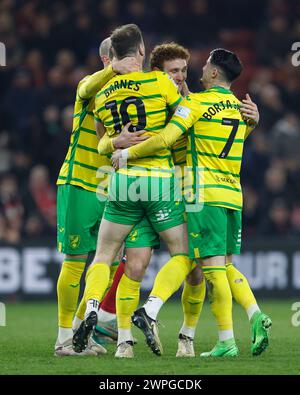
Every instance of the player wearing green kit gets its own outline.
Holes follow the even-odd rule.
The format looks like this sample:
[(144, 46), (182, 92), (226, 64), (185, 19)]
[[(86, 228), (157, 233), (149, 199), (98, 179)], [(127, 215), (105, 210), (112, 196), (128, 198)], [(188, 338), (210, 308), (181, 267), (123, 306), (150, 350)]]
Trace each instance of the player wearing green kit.
[[(73, 127), (70, 139), (70, 145), (66, 157), (59, 174), (57, 182), (58, 187), (57, 196), (57, 215), (58, 219), (57, 234), (58, 250), (64, 253), (65, 257), (57, 283), (58, 307), (58, 336), (55, 347), (55, 355), (59, 356), (76, 355), (72, 349), (72, 322), (78, 300), (80, 279), (84, 270), (88, 254), (95, 250), (98, 230), (105, 203), (106, 185), (98, 185), (97, 170), (110, 165), (109, 158), (99, 155), (96, 149), (98, 141), (94, 125), (93, 113), (94, 105), (94, 98), (96, 91), (118, 72), (127, 72), (135, 69), (136, 65), (135, 59), (129, 58), (120, 61), (115, 61), (105, 69), (84, 78), (78, 84), (74, 108)], [(92, 348), (97, 351), (95, 353), (90, 347), (85, 354), (93, 355), (107, 352), (104, 348), (94, 344)]]
[(252, 129), (247, 125), (240, 112), (240, 103), (230, 90), (230, 84), (240, 74), (242, 67), (236, 55), (228, 51), (220, 49), (212, 52), (203, 70), (202, 82), (207, 91), (196, 94), (192, 94), (182, 101), (165, 130), (158, 135), (139, 145), (115, 154), (114, 162), (121, 156), (132, 159), (150, 155), (161, 147), (172, 146), (173, 142), (189, 129), (189, 137), (187, 155), (188, 172), (186, 190), (190, 256), (201, 261), (203, 270), (208, 283), (211, 306), (219, 327), (219, 341), (214, 349), (202, 356), (233, 356), (239, 354), (233, 336), (231, 309), (232, 303), (228, 279), (235, 280), (235, 295), (247, 296), (239, 299), (244, 301), (243, 306), (247, 311), (252, 327), (253, 334), (252, 355), (259, 355), (268, 345), (268, 330), (271, 325), (271, 319), (260, 311), (246, 280), (232, 265), (228, 265), (229, 272), (226, 277), (226, 258), (231, 260), (231, 255), (240, 252), (242, 196), (239, 177), (244, 141)]
[[(198, 320), (202, 307), (205, 296), (205, 283), (199, 265), (196, 265), (185, 281), (181, 299), (184, 316), (184, 321), (179, 333), (177, 357), (195, 357), (193, 341)], [(185, 82), (187, 75), (187, 70), (189, 55), (187, 49), (175, 43), (167, 43), (156, 46), (150, 55), (151, 70), (162, 70), (172, 77), (178, 88), (182, 96), (188, 95), (188, 90)], [(132, 133), (128, 131), (129, 124), (122, 131), (118, 138), (110, 139), (106, 134), (101, 140), (98, 146), (98, 151), (103, 154), (111, 153), (116, 148), (121, 147), (132, 138)], [(181, 140), (176, 142), (172, 148), (172, 156), (174, 164), (177, 165), (176, 170), (176, 178), (177, 176), (177, 170), (181, 170), (186, 162), (186, 154), (187, 136), (183, 136)], [(119, 326), (120, 338), (118, 341), (118, 349), (116, 353), (116, 357), (120, 357), (133, 358), (133, 353), (130, 344), (126, 343), (132, 338), (127, 335), (127, 338), (122, 337), (121, 319)], [(137, 260), (132, 268), (130, 263), (125, 266), (125, 276), (121, 279), (120, 286), (120, 290), (127, 276), (132, 278), (134, 272), (136, 280), (141, 281), (144, 276), (144, 270), (141, 270), (140, 264)], [(129, 322), (134, 310), (127, 309), (127, 321)], [(129, 236), (136, 233), (134, 229)], [(154, 229), (150, 226), (155, 234)]]
[[(109, 269), (112, 260), (112, 256), (135, 224), (146, 214), (154, 229), (161, 235), (168, 245), (172, 257), (165, 267), (171, 265), (173, 270), (165, 284), (164, 291), (165, 300), (179, 287), (191, 269), (192, 262), (187, 255), (187, 235), (182, 202), (175, 202), (176, 187), (170, 150), (162, 150), (161, 155), (153, 155), (149, 158), (130, 162), (128, 168), (120, 169), (111, 179), (109, 200), (105, 209), (104, 218), (101, 223), (96, 255), (86, 280), (87, 305), (86, 318), (79, 331), (73, 338), (73, 342), (75, 349), (81, 350), (85, 348), (92, 324), (95, 320), (97, 308), (106, 287)], [(146, 129), (149, 136), (156, 134), (165, 127), (168, 110), (177, 106), (181, 99), (176, 87), (166, 74), (159, 72), (144, 73), (140, 71), (118, 78), (114, 78), (97, 94), (95, 116), (104, 126), (107, 130), (108, 135), (112, 140), (131, 119), (132, 121), (132, 131), (136, 129)], [(142, 67), (144, 52), (144, 46), (141, 33), (135, 25), (128, 25), (116, 30), (111, 37), (113, 48), (118, 59), (130, 54), (136, 57)], [(123, 298), (119, 295), (117, 302), (123, 304), (125, 310), (129, 304), (135, 304), (139, 293), (140, 282), (127, 278), (124, 290), (130, 297)], [(157, 353), (162, 353), (158, 346)], [(126, 328), (124, 323), (124, 334)]]

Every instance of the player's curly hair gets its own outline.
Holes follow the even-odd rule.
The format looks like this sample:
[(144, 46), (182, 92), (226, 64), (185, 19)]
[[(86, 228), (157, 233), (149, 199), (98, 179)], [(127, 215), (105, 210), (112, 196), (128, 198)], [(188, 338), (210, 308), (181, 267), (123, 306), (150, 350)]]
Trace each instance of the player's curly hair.
[(172, 42), (170, 43), (164, 43), (156, 46), (153, 50), (150, 55), (150, 65), (152, 70), (155, 66), (156, 67), (161, 70), (163, 70), (163, 62), (178, 59), (184, 59), (188, 61), (190, 57), (189, 51), (185, 48), (177, 43)]

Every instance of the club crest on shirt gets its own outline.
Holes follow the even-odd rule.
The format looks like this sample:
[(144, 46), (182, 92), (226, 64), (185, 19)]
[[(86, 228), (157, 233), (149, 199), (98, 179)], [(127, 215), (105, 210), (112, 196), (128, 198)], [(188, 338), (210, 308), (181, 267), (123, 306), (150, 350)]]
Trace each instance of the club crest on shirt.
[(70, 235), (69, 238), (69, 244), (72, 249), (74, 249), (78, 247), (80, 243), (80, 236), (78, 235)]

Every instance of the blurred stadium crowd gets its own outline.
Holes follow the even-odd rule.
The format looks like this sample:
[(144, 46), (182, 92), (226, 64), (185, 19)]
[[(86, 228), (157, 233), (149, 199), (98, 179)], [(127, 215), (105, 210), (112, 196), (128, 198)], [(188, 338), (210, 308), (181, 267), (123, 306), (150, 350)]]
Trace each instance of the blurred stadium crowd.
[(0, 68), (0, 241), (18, 244), (21, 240), (47, 236), (54, 236), (56, 232), (56, 195), (55, 181), (67, 150), (72, 123), (73, 105), (77, 83), (84, 75), (93, 73), (100, 68), (98, 45), (116, 26), (126, 23), (137, 23), (143, 31), (148, 54), (157, 43), (174, 40), (188, 47), (191, 52), (188, 80), (190, 91), (200, 91), (199, 77), (203, 65), (211, 49), (221, 46), (236, 51), (244, 63), (245, 72), (233, 89), (241, 99), (248, 91), (259, 107), (261, 118), (260, 124), (246, 144), (243, 164), (242, 181), (244, 193), (244, 236), (281, 236), (300, 235), (300, 121), (299, 114), (300, 92), (300, 67), (294, 67), (291, 62), (291, 44), (300, 40), (300, 2), (296, 0), (150, 0), (76, 0), (70, 1), (2, 0), (0, 4), (0, 41), (5, 43), (7, 52), (7, 65)]

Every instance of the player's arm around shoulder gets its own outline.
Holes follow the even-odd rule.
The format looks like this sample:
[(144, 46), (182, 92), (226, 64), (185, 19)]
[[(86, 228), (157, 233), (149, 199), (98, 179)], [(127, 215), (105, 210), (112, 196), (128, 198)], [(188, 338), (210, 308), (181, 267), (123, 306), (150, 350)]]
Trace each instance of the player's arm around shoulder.
[(121, 60), (113, 60), (111, 64), (105, 68), (81, 80), (78, 86), (77, 94), (80, 99), (85, 100), (94, 97), (98, 91), (102, 89), (107, 82), (111, 79), (117, 74), (125, 74), (139, 70), (139, 65), (134, 57), (126, 57)]
[(185, 97), (180, 103), (170, 121), (170, 123), (176, 125), (181, 129), (183, 133), (190, 128), (196, 123), (200, 116), (201, 112), (201, 98), (199, 93), (191, 93)]
[(77, 90), (77, 98), (82, 100), (86, 100), (91, 98), (95, 96), (99, 89), (100, 89), (112, 78), (117, 74), (113, 70), (111, 65), (106, 68), (102, 70), (98, 71), (91, 75), (89, 75), (84, 78), (79, 82)]

